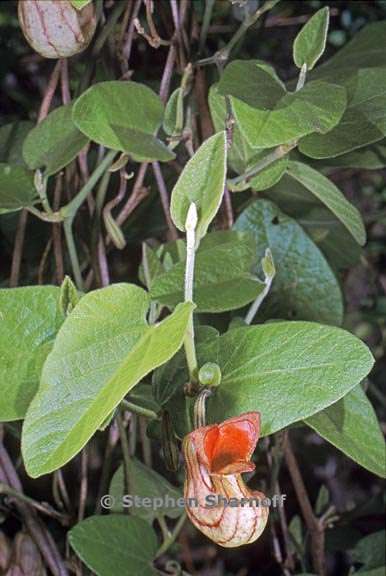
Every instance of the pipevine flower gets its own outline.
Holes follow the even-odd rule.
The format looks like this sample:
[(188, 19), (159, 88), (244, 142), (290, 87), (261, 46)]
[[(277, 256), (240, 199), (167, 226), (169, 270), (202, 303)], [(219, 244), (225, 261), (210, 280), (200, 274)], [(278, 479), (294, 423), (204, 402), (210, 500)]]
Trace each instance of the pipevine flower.
[[(223, 547), (236, 547), (253, 542), (260, 536), (266, 525), (268, 517), (268, 507), (261, 505), (266, 496), (262, 493), (250, 490), (243, 481), (241, 473), (253, 471), (255, 466), (250, 460), (259, 437), (260, 429), (260, 416), (258, 412), (250, 412), (227, 420), (220, 424), (199, 427), (184, 438), (183, 447), (186, 464), (186, 476), (184, 490), (187, 514), (194, 525), (209, 538)], [(213, 502), (225, 502), (224, 497), (229, 505), (212, 506)]]
[(62, 58), (71, 56), (84, 50), (90, 42), (96, 27), (96, 18), (93, 4), (89, 4), (80, 10), (76, 10), (69, 0), (19, 0), (18, 9), (19, 20), (25, 38), (35, 51), (47, 58)]

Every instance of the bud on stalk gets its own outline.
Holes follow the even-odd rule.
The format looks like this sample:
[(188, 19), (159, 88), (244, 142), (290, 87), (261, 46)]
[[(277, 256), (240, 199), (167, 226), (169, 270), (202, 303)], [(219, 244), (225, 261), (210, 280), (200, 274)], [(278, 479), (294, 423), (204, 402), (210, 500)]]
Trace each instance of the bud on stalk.
[(25, 38), (35, 51), (47, 58), (65, 58), (83, 51), (89, 44), (96, 28), (96, 18), (93, 3), (86, 5), (82, 10), (76, 10), (69, 0), (19, 0), (18, 9), (19, 20)]

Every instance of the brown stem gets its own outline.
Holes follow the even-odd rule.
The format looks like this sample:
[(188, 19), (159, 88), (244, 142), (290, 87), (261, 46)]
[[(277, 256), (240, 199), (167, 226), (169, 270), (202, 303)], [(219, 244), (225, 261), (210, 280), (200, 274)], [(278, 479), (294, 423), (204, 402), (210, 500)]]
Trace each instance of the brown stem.
[(162, 76), (161, 81), (159, 93), (161, 100), (166, 103), (170, 89), (170, 84), (173, 71), (175, 66), (176, 60), (176, 47), (172, 44), (169, 49), (168, 54), (166, 60), (164, 71)]
[(19, 283), (20, 268), (24, 244), (25, 232), (27, 224), (28, 214), (27, 210), (22, 210), (20, 214), (17, 226), (14, 247), (13, 252), (11, 269), (9, 285), (11, 287), (16, 287)]
[(181, 16), (178, 7), (177, 0), (170, 0), (170, 3), (173, 21), (175, 27), (175, 31), (177, 43), (179, 50), (179, 64), (182, 71), (186, 65), (186, 61), (184, 49), (184, 44), (182, 31), (182, 27)]
[(98, 241), (98, 261), (100, 277), (101, 286), (104, 287), (110, 285), (110, 276), (108, 263), (104, 241), (103, 237), (101, 234)]
[(69, 59), (64, 58), (60, 60), (61, 64), (61, 87), (62, 101), (65, 106), (71, 102), (71, 96), (69, 84), (68, 60)]
[(11, 501), (19, 500), (27, 504), (43, 514), (54, 518), (60, 522), (64, 525), (69, 525), (69, 516), (60, 512), (56, 510), (48, 504), (41, 503), (27, 496), (21, 492), (19, 492), (10, 486), (6, 483), (0, 481), (0, 494), (6, 494)]
[[(61, 223), (54, 223), (52, 226), (52, 231), (53, 247), (55, 263), (55, 269), (56, 277), (58, 284), (62, 284), (64, 277), (64, 266), (63, 255), (62, 238)], [(53, 206), (54, 211), (59, 210), (61, 198), (62, 190), (62, 174), (58, 174), (56, 178)]]
[(133, 186), (132, 192), (129, 197), (125, 204), (118, 215), (116, 219), (118, 225), (122, 225), (142, 199), (147, 195), (147, 191), (144, 192), (143, 182), (149, 165), (148, 163), (142, 163), (139, 168), (136, 179)]
[(39, 110), (37, 123), (40, 123), (48, 114), (58, 83), (62, 66), (60, 60), (58, 60), (54, 68), (50, 78)]
[(41, 285), (44, 283), (44, 273), (46, 265), (47, 260), (52, 247), (52, 238), (50, 237), (43, 252), (38, 268), (38, 284)]
[(178, 239), (178, 234), (175, 226), (171, 218), (170, 211), (170, 204), (169, 197), (165, 182), (164, 180), (159, 162), (153, 162), (152, 166), (155, 177), (160, 195), (161, 202), (165, 218), (168, 227), (169, 233), (169, 239), (174, 241)]
[(284, 456), (302, 513), (304, 519), (311, 536), (311, 550), (314, 569), (319, 576), (326, 576), (325, 550), (324, 547), (325, 542), (324, 527), (323, 525), (314, 514), (304, 482), (294, 453), (290, 441), (288, 431), (284, 438)]
[[(23, 518), (26, 527), (32, 538), (38, 547), (47, 565), (54, 576), (68, 576), (68, 572), (58, 551), (55, 543), (43, 524), (37, 516), (35, 511), (29, 507), (26, 503), (16, 500), (15, 505), (19, 513)], [(0, 443), (0, 476), (3, 477), (7, 484), (19, 493), (23, 493), (21, 483), (10, 458), (1, 440)]]
[(107, 492), (109, 484), (114, 451), (119, 439), (119, 433), (115, 422), (113, 422), (109, 429), (109, 432), (105, 450), (103, 460), (103, 466), (99, 484), (98, 493), (95, 510), (95, 514), (99, 514), (101, 511), (101, 497)]
[(228, 186), (225, 186), (223, 199), (223, 203), (222, 207), (226, 222), (226, 227), (227, 229), (231, 229), (233, 225), (234, 221), (233, 210), (232, 204), (231, 195), (227, 187)]
[(129, 64), (134, 36), (135, 30), (135, 20), (137, 17), (143, 0), (136, 0), (131, 17), (129, 26), (126, 40), (122, 49), (122, 56), (126, 61), (125, 69), (129, 70)]
[[(121, 448), (122, 452), (123, 460), (124, 479), (125, 491), (126, 494), (130, 493), (131, 480), (130, 465), (131, 454), (128, 440), (127, 431), (125, 424), (123, 412), (118, 412), (116, 416), (116, 420), (119, 432)], [(127, 513), (129, 510), (127, 508)]]
[(78, 518), (78, 522), (82, 521), (85, 515), (86, 504), (87, 500), (88, 486), (88, 472), (87, 468), (88, 464), (87, 449), (85, 446), (81, 453), (81, 475), (80, 488), (79, 501)]
[(202, 139), (204, 140), (210, 137), (214, 131), (211, 116), (208, 105), (208, 92), (204, 69), (198, 68), (195, 74), (195, 78), (194, 91), (199, 111), (199, 119)]
[[(289, 569), (292, 570), (295, 568), (293, 556), (291, 550), (291, 543), (288, 529), (288, 525), (285, 510), (283, 506), (278, 506), (278, 512), (285, 550), (285, 560), (283, 557), (279, 541), (276, 534), (274, 522), (271, 522), (274, 554), (277, 561), (282, 567), (284, 576), (288, 576), (290, 574)], [(278, 443), (271, 448), (267, 446), (267, 461), (268, 467), (271, 473), (271, 485), (270, 487), (271, 493), (277, 494), (281, 494), (281, 490), (278, 478), (282, 460), (282, 446)]]

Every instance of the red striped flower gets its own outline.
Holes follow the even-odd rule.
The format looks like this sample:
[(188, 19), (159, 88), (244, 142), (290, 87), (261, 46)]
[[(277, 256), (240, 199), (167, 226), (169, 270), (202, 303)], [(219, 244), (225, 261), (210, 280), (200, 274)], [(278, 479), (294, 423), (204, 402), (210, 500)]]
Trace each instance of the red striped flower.
[[(260, 416), (258, 412), (250, 412), (237, 417), (231, 418), (220, 424), (201, 427), (186, 436), (183, 443), (183, 447), (186, 463), (186, 477), (184, 491), (187, 513), (193, 524), (208, 537), (223, 547), (235, 547), (255, 541), (264, 530), (268, 517), (268, 507), (260, 504), (266, 495), (257, 491), (251, 491), (244, 482), (240, 473), (254, 470), (255, 466), (250, 460), (259, 437), (260, 429)], [(214, 501), (220, 505), (213, 507)]]
[(80, 52), (86, 48), (90, 42), (96, 27), (96, 20), (94, 6), (90, 3), (80, 10), (76, 10), (69, 0), (19, 0), (18, 7), (19, 21), (25, 38), (35, 51), (47, 58), (69, 57)]

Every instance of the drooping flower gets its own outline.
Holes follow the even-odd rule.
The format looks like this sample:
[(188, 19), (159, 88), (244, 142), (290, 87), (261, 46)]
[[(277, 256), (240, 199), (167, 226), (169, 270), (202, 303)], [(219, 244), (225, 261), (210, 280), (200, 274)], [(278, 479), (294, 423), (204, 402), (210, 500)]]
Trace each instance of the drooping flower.
[(95, 31), (96, 25), (95, 9), (91, 2), (80, 10), (76, 10), (69, 0), (19, 0), (18, 7), (19, 20), (25, 38), (35, 51), (47, 58), (58, 58), (69, 57), (82, 51), (88, 46)]
[(183, 447), (186, 464), (186, 476), (184, 490), (187, 514), (194, 525), (209, 538), (223, 547), (235, 547), (250, 543), (256, 540), (264, 530), (268, 517), (268, 507), (263, 505), (264, 494), (257, 491), (251, 491), (244, 482), (240, 473), (254, 471), (255, 465), (250, 460), (259, 437), (260, 429), (260, 416), (258, 412), (250, 412), (227, 420), (222, 423), (198, 428), (184, 438)]

